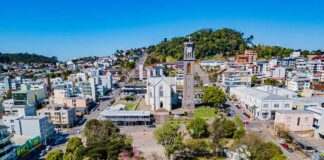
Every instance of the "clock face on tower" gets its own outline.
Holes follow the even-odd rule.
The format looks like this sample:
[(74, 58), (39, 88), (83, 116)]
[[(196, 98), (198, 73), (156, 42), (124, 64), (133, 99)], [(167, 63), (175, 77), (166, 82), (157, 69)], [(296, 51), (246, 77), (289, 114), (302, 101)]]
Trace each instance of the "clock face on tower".
[(190, 47), (188, 47), (187, 49), (186, 47), (187, 53), (191, 53), (192, 52), (192, 48)]

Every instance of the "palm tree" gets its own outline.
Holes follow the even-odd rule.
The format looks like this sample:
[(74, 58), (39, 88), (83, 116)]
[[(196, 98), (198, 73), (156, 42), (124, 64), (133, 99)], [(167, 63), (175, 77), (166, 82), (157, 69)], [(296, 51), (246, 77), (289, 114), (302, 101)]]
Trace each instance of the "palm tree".
[(251, 108), (252, 112), (253, 110), (254, 119), (255, 121), (256, 112), (256, 108), (257, 108), (254, 104)]

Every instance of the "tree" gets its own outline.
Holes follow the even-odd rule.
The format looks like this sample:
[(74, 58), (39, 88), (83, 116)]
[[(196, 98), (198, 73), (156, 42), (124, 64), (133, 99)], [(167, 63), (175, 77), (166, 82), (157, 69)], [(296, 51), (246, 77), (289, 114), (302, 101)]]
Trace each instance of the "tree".
[(252, 83), (255, 84), (259, 84), (260, 82), (258, 78), (256, 77), (258, 76), (253, 75), (251, 78)]
[(268, 80), (267, 78), (264, 82), (264, 86), (265, 85), (277, 86), (278, 85), (278, 81), (277, 81), (273, 79), (268, 78)]
[(243, 122), (240, 116), (238, 115), (236, 115), (233, 119), (233, 121), (237, 127), (243, 127)]
[(225, 138), (225, 130), (222, 124), (224, 123), (224, 120), (218, 117), (213, 121), (211, 128), (211, 138), (213, 150), (214, 153), (217, 154), (221, 148), (222, 146), (221, 140), (224, 138)]
[(225, 120), (225, 122), (223, 124), (224, 132), (224, 136), (227, 138), (232, 138), (234, 134), (234, 131), (235, 133), (237, 127), (233, 121), (229, 120)]
[(244, 150), (245, 155), (249, 158), (252, 159), (256, 159), (256, 158), (258, 155), (258, 151), (262, 146), (265, 142), (264, 138), (259, 134), (255, 132), (252, 131), (248, 133), (243, 137), (237, 141), (236, 142), (234, 145), (234, 148), (238, 148), (242, 146), (246, 146), (246, 150)]
[(271, 160), (287, 160), (287, 157), (285, 155), (281, 154), (282, 155), (276, 155), (271, 158)]
[(67, 141), (66, 152), (70, 153), (74, 153), (74, 151), (78, 148), (83, 146), (83, 144), (80, 138), (78, 137), (72, 137)]
[(268, 142), (263, 144), (262, 144), (258, 150), (257, 152), (256, 159), (259, 160), (271, 159), (275, 156), (278, 156), (283, 154), (283, 151), (282, 153), (281, 148), (274, 143), (272, 142)]
[(119, 128), (114, 125), (111, 121), (100, 121), (95, 119), (91, 119), (93, 120), (88, 121), (83, 131), (84, 136), (86, 137), (87, 143), (90, 142), (94, 142), (99, 141), (101, 142), (106, 140), (109, 138), (113, 137), (117, 137), (119, 134)]
[(187, 125), (186, 127), (188, 131), (194, 139), (195, 138), (202, 138), (207, 136), (208, 134), (208, 125), (206, 121), (206, 120), (203, 119), (198, 117), (194, 117), (196, 118), (191, 119)]
[(55, 150), (57, 151), (52, 151), (47, 154), (46, 159), (47, 160), (62, 160), (63, 158), (63, 154), (62, 150)]
[(162, 127), (157, 129), (154, 133), (155, 138), (159, 144), (161, 144), (165, 149), (165, 153), (168, 159), (170, 159), (171, 155), (173, 154), (182, 147), (183, 144), (182, 143), (183, 137), (181, 133), (179, 132), (179, 128), (180, 128), (179, 124), (172, 123), (170, 122), (166, 122)]
[(222, 104), (226, 102), (226, 94), (222, 90), (217, 87), (213, 86), (209, 86), (205, 88), (204, 89), (204, 94), (202, 100), (202, 102), (213, 106), (215, 107), (216, 106), (220, 106), (218, 105)]
[(244, 128), (242, 127), (241, 127), (235, 131), (233, 137), (235, 140), (238, 140), (244, 136), (245, 132)]

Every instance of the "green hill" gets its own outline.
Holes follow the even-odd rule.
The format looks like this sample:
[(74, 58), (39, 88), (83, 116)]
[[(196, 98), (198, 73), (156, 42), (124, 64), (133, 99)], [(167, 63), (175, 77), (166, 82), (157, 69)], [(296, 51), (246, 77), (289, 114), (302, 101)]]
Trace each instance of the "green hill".
[(35, 63), (54, 63), (58, 62), (57, 57), (53, 56), (54, 57), (48, 57), (41, 55), (25, 53), (1, 53), (0, 51), (0, 63), (8, 63), (17, 62), (30, 63), (34, 62)]
[[(196, 46), (196, 52), (195, 54), (197, 59), (214, 59), (223, 60), (229, 57), (233, 57), (239, 53), (243, 53), (245, 49), (251, 49), (255, 50), (258, 54), (258, 58), (265, 59), (269, 59), (274, 56), (281, 57), (285, 57), (290, 55), (293, 49), (277, 46), (259, 45), (255, 45), (252, 43), (253, 39), (253, 36), (244, 37), (244, 33), (231, 29), (225, 28), (217, 30), (207, 29), (202, 29), (190, 34)], [(148, 58), (146, 62), (147, 65), (157, 63), (173, 61), (178, 60), (182, 60), (183, 52), (183, 43), (188, 39), (185, 37), (176, 37), (169, 40), (165, 39), (161, 42), (159, 44), (151, 46), (147, 48), (147, 52), (150, 53)], [(306, 53), (309, 51), (302, 51), (302, 53)]]
[[(217, 30), (207, 29), (202, 29), (190, 34), (190, 35), (195, 43), (196, 47), (196, 58), (199, 59), (209, 58), (214, 56), (220, 54), (225, 57), (233, 56), (238, 53), (244, 51), (248, 46), (251, 42), (252, 44), (253, 36), (245, 37), (243, 33), (237, 31), (232, 29), (225, 28)], [(158, 62), (163, 62), (167, 60), (167, 57), (172, 57), (178, 60), (182, 60), (183, 50), (183, 43), (188, 39), (185, 37), (177, 37), (169, 40), (165, 39), (155, 46), (151, 46), (147, 49), (152, 53), (148, 58), (147, 63), (150, 64)]]

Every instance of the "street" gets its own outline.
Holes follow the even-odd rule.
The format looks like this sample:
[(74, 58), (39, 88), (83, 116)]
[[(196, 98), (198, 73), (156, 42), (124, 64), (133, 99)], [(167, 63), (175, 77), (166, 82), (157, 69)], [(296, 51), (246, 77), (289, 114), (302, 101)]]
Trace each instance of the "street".
[(270, 141), (278, 145), (281, 149), (283, 153), (287, 156), (289, 160), (296, 160), (301, 159), (300, 157), (296, 156), (296, 154), (288, 152), (288, 151), (279, 144), (278, 143), (269, 133), (264, 130), (268, 127), (267, 126), (263, 121), (256, 121), (252, 119), (254, 118), (249, 118), (243, 114), (243, 109), (238, 109), (231, 100), (226, 103), (232, 107), (230, 107), (235, 113), (235, 114), (240, 116), (243, 121), (248, 121), (249, 123), (249, 124), (244, 126), (248, 129), (256, 130), (255, 129), (261, 130), (260, 134), (268, 140), (266, 141)]

